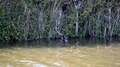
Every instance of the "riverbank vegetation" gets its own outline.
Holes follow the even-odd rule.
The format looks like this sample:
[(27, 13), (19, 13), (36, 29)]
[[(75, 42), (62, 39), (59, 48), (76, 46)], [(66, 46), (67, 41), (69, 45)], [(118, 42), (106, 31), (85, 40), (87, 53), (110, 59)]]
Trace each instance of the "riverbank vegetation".
[(28, 40), (44, 38), (59, 38), (60, 36), (73, 37), (86, 37), (90, 36), (97, 37), (107, 37), (120, 36), (120, 4), (119, 0), (0, 0), (0, 40), (24, 40)]

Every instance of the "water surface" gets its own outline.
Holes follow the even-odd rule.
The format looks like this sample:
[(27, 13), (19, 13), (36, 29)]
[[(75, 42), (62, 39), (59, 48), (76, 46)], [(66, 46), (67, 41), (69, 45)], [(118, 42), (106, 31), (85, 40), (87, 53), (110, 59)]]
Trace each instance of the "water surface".
[(68, 41), (70, 42), (66, 43), (61, 43), (58, 41), (53, 40), (49, 40), (35, 41), (27, 43), (23, 43), (9, 44), (5, 44), (1, 43), (0, 54), (0, 67), (120, 67), (120, 45), (119, 40), (110, 39), (110, 41), (108, 40), (109, 41), (102, 39), (95, 39), (91, 38), (93, 39), (73, 39)]

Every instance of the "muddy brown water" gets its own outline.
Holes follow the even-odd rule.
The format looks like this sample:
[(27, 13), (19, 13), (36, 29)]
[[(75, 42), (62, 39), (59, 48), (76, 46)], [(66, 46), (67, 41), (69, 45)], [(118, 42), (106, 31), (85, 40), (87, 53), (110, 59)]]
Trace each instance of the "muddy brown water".
[(114, 39), (110, 41), (106, 41), (103, 39), (72, 39), (71, 41), (70, 39), (68, 43), (61, 43), (58, 41), (53, 40), (49, 40), (35, 41), (27, 43), (16, 43), (11, 46), (9, 43), (5, 44), (6, 43), (1, 43), (0, 46), (0, 67), (120, 67), (120, 45), (119, 40), (114, 40)]

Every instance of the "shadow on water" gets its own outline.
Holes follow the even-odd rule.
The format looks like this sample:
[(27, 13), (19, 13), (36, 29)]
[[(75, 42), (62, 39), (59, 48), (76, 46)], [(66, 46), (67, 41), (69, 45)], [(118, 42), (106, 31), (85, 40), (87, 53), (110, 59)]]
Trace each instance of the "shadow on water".
[(45, 39), (37, 40), (33, 41), (25, 42), (9, 43), (0, 43), (0, 49), (11, 48), (19, 47), (20, 48), (45, 48), (43, 47), (48, 48), (54, 48), (61, 47), (59, 48), (66, 47), (73, 47), (71, 46), (77, 47), (81, 47), (82, 46), (87, 47), (91, 47), (104, 46), (108, 46), (115, 45), (120, 43), (120, 38), (114, 37), (115, 38), (110, 37), (112, 38), (108, 37), (110, 38), (95, 38), (91, 37), (89, 38), (79, 38), (69, 39), (67, 43), (61, 43), (59, 39), (57, 40), (51, 39), (53, 40)]

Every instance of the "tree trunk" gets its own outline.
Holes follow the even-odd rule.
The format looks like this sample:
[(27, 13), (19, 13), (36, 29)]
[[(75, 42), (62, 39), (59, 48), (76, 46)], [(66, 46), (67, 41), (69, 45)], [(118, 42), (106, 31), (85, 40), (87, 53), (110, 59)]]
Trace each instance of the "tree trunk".
[(56, 20), (55, 32), (57, 35), (62, 36), (63, 35), (60, 30), (61, 19), (62, 15), (62, 10), (59, 10), (58, 13), (58, 18)]
[(74, 30), (76, 30), (75, 34), (78, 35), (78, 30), (79, 26), (78, 21), (78, 10), (76, 13), (76, 29)]

